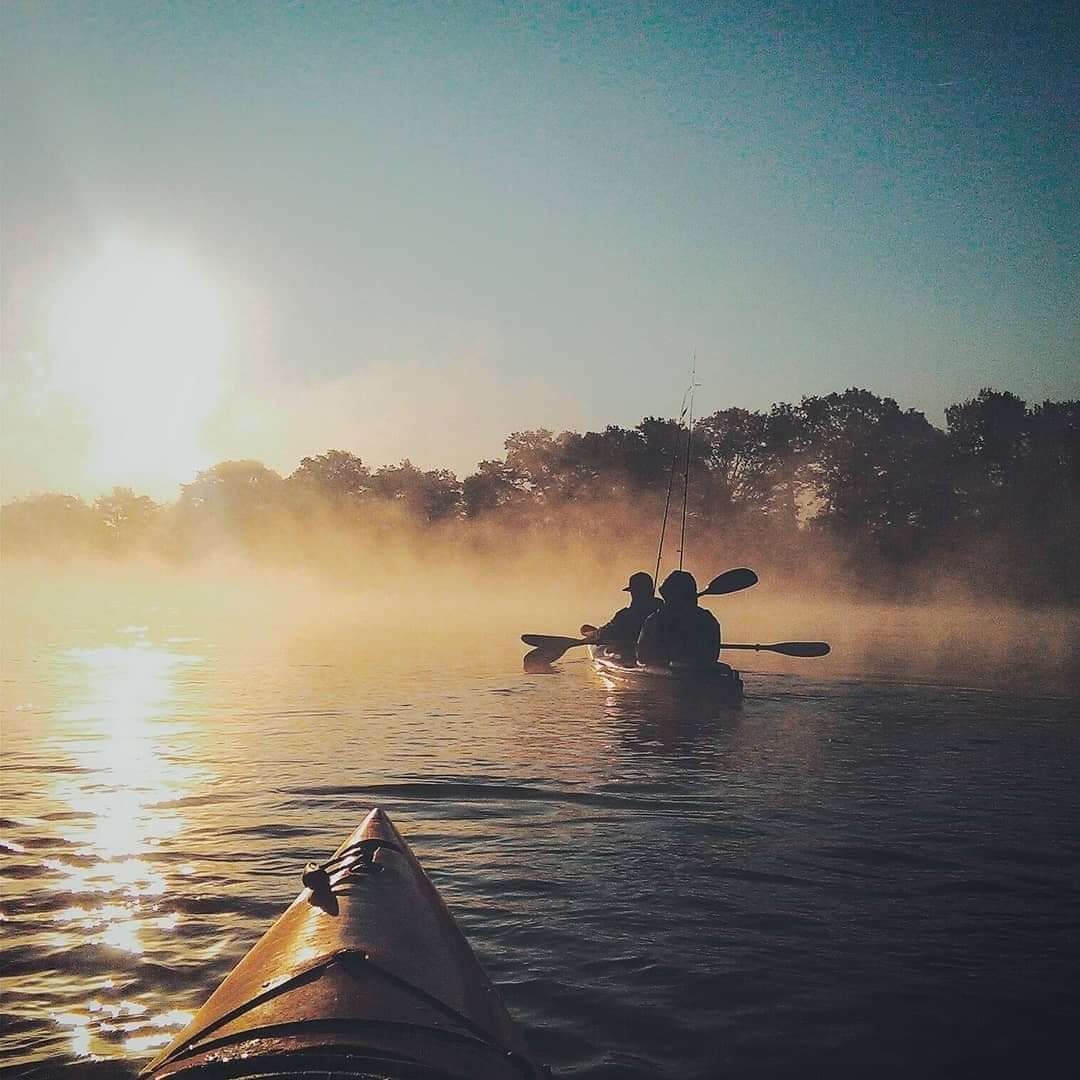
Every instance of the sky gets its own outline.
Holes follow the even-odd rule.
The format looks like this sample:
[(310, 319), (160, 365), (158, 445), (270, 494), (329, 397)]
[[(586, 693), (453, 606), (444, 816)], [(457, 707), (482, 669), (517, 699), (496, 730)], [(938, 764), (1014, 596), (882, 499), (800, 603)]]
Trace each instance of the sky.
[(944, 407), (992, 385), (1034, 400), (1080, 397), (1080, 22), (1067, 4), (897, 2), (601, 4), (198, 2), (4, 0), (0, 7), (2, 497), (55, 489), (91, 496), (120, 483), (169, 499), (200, 469), (227, 458), (255, 458), (287, 474), (304, 455), (348, 448), (373, 466), (403, 458), (468, 473), (480, 459), (499, 456), (507, 433), (537, 427), (580, 430), (675, 413), (696, 354), (699, 411), (757, 407), (862, 385), (942, 422)]

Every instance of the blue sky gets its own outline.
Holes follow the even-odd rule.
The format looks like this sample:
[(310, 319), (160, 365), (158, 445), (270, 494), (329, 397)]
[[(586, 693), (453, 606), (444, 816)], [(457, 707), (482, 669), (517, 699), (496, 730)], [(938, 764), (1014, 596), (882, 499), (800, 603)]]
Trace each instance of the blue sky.
[[(301, 455), (343, 445), (375, 463), (404, 456), (465, 471), (521, 427), (591, 427), (674, 411), (692, 349), (698, 356), (700, 408), (755, 407), (861, 384), (941, 420), (942, 407), (992, 384), (1034, 399), (1080, 396), (1080, 32), (1068, 6), (986, 3), (660, 4), (62, 3), (6, 1), (3, 7), (3, 274), (5, 398), (4, 497), (45, 486), (85, 491), (131, 481), (165, 492), (212, 459), (250, 455), (289, 471)], [(176, 248), (222, 296), (230, 337), (216, 396), (199, 416), (202, 458), (161, 470), (87, 467), (102, 418), (64, 390), (71, 365), (108, 365), (101, 346), (50, 358), (50, 296), (117, 233), (133, 246)], [(27, 454), (27, 444), (62, 415), (67, 435), (50, 454)]]

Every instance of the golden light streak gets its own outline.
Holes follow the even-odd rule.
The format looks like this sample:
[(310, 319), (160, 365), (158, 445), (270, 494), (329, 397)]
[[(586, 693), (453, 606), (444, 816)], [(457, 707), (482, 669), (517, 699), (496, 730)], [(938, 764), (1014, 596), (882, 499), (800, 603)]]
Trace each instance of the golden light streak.
[[(53, 792), (56, 801), (80, 813), (66, 826), (65, 835), (77, 859), (44, 859), (44, 866), (58, 873), (57, 890), (87, 897), (88, 903), (68, 906), (52, 915), (60, 945), (69, 945), (72, 936), (138, 957), (148, 953), (153, 935), (172, 932), (180, 922), (179, 913), (159, 910), (157, 898), (167, 895), (167, 876), (152, 856), (157, 846), (183, 829), (183, 818), (176, 804), (195, 784), (212, 779), (187, 761), (186, 742), (192, 728), (176, 718), (179, 674), (200, 663), (203, 658), (152, 645), (144, 639), (145, 627), (132, 627), (125, 630), (139, 639), (130, 644), (71, 650), (66, 654), (79, 672), (84, 689), (79, 704), (62, 715), (62, 723), (73, 733), (66, 742), (81, 770), (57, 775)], [(145, 1005), (127, 1001), (111, 1004), (95, 999), (87, 1001), (84, 1014), (74, 1010), (55, 1017), (58, 1025), (70, 1029), (71, 1052), (79, 1058), (97, 1059), (95, 1037), (124, 1036), (124, 1047), (132, 1052), (145, 1052), (170, 1039), (170, 1031), (183, 1026), (191, 1015), (174, 1010), (152, 1018)], [(187, 863), (177, 872), (190, 873), (194, 868)]]

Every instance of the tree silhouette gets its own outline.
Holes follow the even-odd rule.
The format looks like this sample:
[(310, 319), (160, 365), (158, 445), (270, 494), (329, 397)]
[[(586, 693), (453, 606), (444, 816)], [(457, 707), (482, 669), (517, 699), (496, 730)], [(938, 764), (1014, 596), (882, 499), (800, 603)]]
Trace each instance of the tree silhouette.
[(874, 554), (885, 555), (897, 562), (908, 560), (924, 548), (933, 530), (947, 528), (947, 494), (949, 487), (946, 438), (916, 410), (901, 410), (893, 399), (879, 397), (865, 390), (851, 389), (841, 394), (804, 398), (798, 407), (806, 426), (806, 469), (818, 507), (812, 523), (849, 542), (862, 540)]
[(400, 504), (409, 515), (430, 523), (451, 517), (460, 508), (462, 496), (461, 486), (455, 474), (445, 469), (422, 471), (407, 459), (398, 464), (379, 468), (372, 476), (372, 491), (384, 500)]
[(261, 538), (269, 534), (278, 522), (286, 484), (280, 475), (259, 462), (252, 460), (224, 461), (199, 473), (191, 483), (183, 485), (176, 509), (177, 532), (186, 548), (197, 550), (213, 546), (234, 535), (250, 546), (259, 547)]
[(23, 554), (61, 557), (83, 553), (99, 547), (101, 539), (100, 524), (92, 508), (78, 497), (59, 493), (43, 493), (16, 499), (4, 505), (0, 517), (0, 533), (3, 537), (5, 551)]
[[(946, 430), (932, 426), (923, 414), (865, 389), (855, 388), (756, 411), (732, 406), (702, 417), (693, 428), (688, 531), (806, 576), (812, 571), (814, 553), (839, 554), (847, 563), (847, 580), (866, 582), (878, 590), (909, 588), (920, 576), (947, 572), (974, 587), (1041, 600), (1080, 600), (1074, 553), (1080, 546), (1080, 401), (1061, 401), (1030, 407), (1013, 393), (987, 389), (946, 409)], [(493, 550), (493, 537), (512, 545), (530, 528), (588, 543), (616, 541), (627, 531), (657, 529), (670, 479), (679, 499), (687, 449), (686, 429), (676, 420), (648, 416), (632, 428), (613, 425), (590, 432), (517, 431), (506, 437), (503, 458), (485, 460), (463, 480), (447, 469), (423, 470), (408, 460), (371, 470), (356, 454), (335, 448), (303, 459), (287, 480), (258, 461), (226, 461), (197, 474), (170, 508), (122, 487), (87, 504), (75, 496), (52, 493), (13, 500), (0, 513), (5, 552), (53, 555), (145, 549), (193, 556), (222, 544), (239, 544), (249, 552), (292, 558), (326, 558), (345, 568), (352, 557), (343, 537), (365, 538), (370, 550), (434, 526)], [(318, 540), (323, 531), (336, 538), (326, 546)]]
[(149, 496), (138, 494), (128, 487), (115, 487), (110, 494), (101, 496), (93, 502), (93, 512), (108, 532), (109, 541), (115, 550), (124, 550), (144, 539), (159, 520), (160, 508)]
[(522, 478), (504, 461), (486, 460), (480, 462), (476, 472), (467, 476), (462, 485), (463, 510), (467, 518), (475, 518), (500, 510), (521, 506), (528, 499)]
[(330, 450), (317, 456), (303, 458), (298, 467), (288, 478), (289, 483), (301, 489), (308, 489), (339, 504), (357, 503), (373, 490), (371, 473), (358, 456), (343, 450)]

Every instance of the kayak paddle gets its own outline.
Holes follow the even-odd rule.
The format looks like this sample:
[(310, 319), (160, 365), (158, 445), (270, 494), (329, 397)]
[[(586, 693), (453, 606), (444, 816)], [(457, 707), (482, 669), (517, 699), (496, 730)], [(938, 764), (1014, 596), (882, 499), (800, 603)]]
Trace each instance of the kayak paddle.
[(549, 650), (559, 650), (560, 654), (572, 647), (585, 644), (597, 644), (593, 637), (581, 638), (575, 638), (535, 634), (522, 634), (521, 639), (525, 644)]
[(822, 642), (783, 642), (771, 644), (739, 644), (723, 642), (720, 649), (737, 649), (776, 652), (787, 656), (808, 658), (826, 656), (830, 651), (829, 643)]
[(534, 648), (523, 657), (523, 670), (527, 673), (547, 673), (553, 670), (550, 666), (554, 660), (562, 656), (562, 652), (553, 652), (540, 648)]
[(697, 592), (699, 597), (729, 594), (755, 585), (759, 579), (755, 572), (747, 568), (736, 568), (723, 573), (712, 580), (704, 591)]
[[(811, 658), (825, 656), (831, 651), (828, 642), (782, 642), (770, 644), (747, 644), (722, 642), (721, 649), (737, 649), (759, 651), (769, 651), (792, 657)], [(594, 638), (584, 638), (580, 639), (533, 634), (524, 634), (521, 639), (525, 644), (536, 646), (538, 651), (551, 654), (551, 662), (559, 657), (570, 648), (579, 645), (596, 643)]]
[[(574, 638), (534, 634), (523, 634), (520, 639), (526, 644), (533, 646), (549, 655), (542, 661), (538, 654), (530, 652), (529, 657), (533, 661), (551, 663), (558, 659), (570, 648), (585, 644), (596, 643), (593, 637)], [(705, 589), (698, 593), (698, 597), (723, 595), (743, 590), (756, 584), (758, 580), (756, 573), (748, 568), (736, 568), (723, 573), (713, 579)]]

